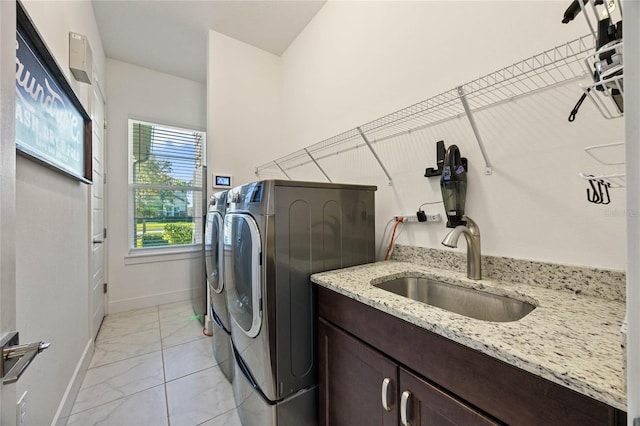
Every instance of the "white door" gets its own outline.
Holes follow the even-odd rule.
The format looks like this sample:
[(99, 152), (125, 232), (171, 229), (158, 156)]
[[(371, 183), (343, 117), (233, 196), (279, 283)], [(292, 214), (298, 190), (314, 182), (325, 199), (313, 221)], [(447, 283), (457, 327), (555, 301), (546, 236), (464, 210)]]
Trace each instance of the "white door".
[(94, 76), (92, 104), (92, 139), (93, 161), (93, 183), (91, 191), (92, 257), (92, 272), (90, 294), (91, 333), (94, 338), (96, 337), (105, 314), (106, 298), (106, 238), (105, 210), (106, 206), (105, 191), (105, 160), (104, 156), (105, 150), (105, 133), (104, 102), (99, 83)]
[[(16, 2), (8, 1), (0, 1), (0, 314), (0, 337), (16, 329), (15, 244), (15, 144), (14, 140), (15, 130), (15, 51), (16, 17)], [(16, 385), (0, 385), (0, 424), (9, 426), (16, 425)]]

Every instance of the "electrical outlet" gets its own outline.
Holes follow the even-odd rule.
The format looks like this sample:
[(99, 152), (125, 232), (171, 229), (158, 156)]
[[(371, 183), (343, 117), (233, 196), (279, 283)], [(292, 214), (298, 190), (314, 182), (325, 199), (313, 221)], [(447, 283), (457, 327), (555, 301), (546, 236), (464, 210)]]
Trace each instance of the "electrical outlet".
[(396, 222), (399, 221), (404, 223), (409, 222), (418, 222), (418, 220), (416, 216), (415, 215), (411, 215), (409, 216), (394, 216), (394, 218)]
[(427, 222), (438, 222), (442, 220), (442, 218), (440, 214), (438, 213), (436, 214), (427, 214)]
[(27, 426), (26, 420), (27, 406), (27, 391), (25, 391), (20, 398), (17, 403), (16, 420), (16, 426)]
[[(394, 216), (395, 221), (400, 221), (404, 223), (409, 222), (419, 222), (417, 215), (413, 214), (415, 215), (399, 216)], [(437, 222), (442, 221), (442, 216), (438, 213), (434, 214), (426, 214), (426, 222)]]

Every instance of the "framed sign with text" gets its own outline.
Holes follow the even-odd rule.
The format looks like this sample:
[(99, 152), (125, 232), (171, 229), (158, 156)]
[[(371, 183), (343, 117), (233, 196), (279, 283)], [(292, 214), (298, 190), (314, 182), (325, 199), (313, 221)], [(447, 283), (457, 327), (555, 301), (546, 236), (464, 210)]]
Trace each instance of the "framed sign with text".
[(73, 178), (85, 183), (92, 183), (92, 161), (91, 120), (21, 4), (17, 2), (16, 63), (16, 105), (15, 134), (17, 153)]

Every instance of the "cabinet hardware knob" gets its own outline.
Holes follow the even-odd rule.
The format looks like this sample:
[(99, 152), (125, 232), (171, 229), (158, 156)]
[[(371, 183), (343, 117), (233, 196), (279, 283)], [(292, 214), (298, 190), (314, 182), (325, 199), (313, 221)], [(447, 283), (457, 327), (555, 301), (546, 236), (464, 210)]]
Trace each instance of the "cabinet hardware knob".
[(386, 377), (382, 382), (381, 396), (382, 400), (382, 405), (385, 410), (385, 411), (390, 412), (392, 409), (391, 405), (389, 402), (389, 391), (392, 390), (392, 386), (390, 386), (391, 382), (390, 378)]
[(401, 422), (403, 426), (411, 426), (411, 421), (409, 420), (408, 411), (410, 402), (411, 394), (409, 391), (403, 391), (401, 398), (401, 405), (400, 410), (401, 418)]

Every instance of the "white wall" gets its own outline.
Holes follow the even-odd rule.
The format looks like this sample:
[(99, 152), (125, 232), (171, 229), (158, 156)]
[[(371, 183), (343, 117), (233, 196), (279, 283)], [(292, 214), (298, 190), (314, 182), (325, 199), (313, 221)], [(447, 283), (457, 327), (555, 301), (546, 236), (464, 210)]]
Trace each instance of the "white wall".
[(267, 52), (214, 31), (210, 31), (207, 86), (208, 112), (208, 162), (210, 172), (233, 174), (234, 186), (256, 180), (254, 170), (265, 158), (272, 159), (277, 152), (282, 152), (280, 145), (280, 129), (281, 125), (280, 104), (280, 58)]
[[(470, 162), (467, 213), (479, 223), (484, 254), (620, 269), (625, 267), (624, 190), (611, 190), (612, 204), (595, 206), (586, 201), (587, 182), (578, 179), (578, 172), (603, 173), (582, 149), (586, 146), (623, 140), (623, 120), (604, 121), (586, 101), (575, 123), (567, 123), (567, 116), (581, 93), (576, 83), (476, 113), (476, 120), (494, 167), (493, 175), (485, 176), (481, 154), (464, 116), (427, 130), (374, 145), (395, 183), (389, 188), (385, 175), (365, 149), (321, 161), (333, 180), (377, 184), (377, 238), (380, 242), (385, 223), (394, 215), (414, 214), (421, 203), (441, 200), (438, 180), (423, 178), (425, 167), (435, 167), (435, 142), (444, 138), (446, 145), (457, 144)], [(282, 143), (251, 166), (259, 165), (445, 91), (587, 33), (586, 23), (579, 19), (567, 26), (560, 23), (566, 4), (562, 2), (529, 1), (423, 2), (357, 2), (329, 1), (282, 56)], [(438, 248), (446, 232), (443, 223), (405, 225), (399, 243)], [(323, 176), (311, 166), (288, 172), (295, 179), (324, 180)], [(445, 213), (441, 204), (424, 208), (428, 212)], [(458, 250), (467, 250), (464, 241)]]
[(637, 81), (640, 77), (640, 27), (636, 24), (640, 23), (640, 4), (636, 2), (625, 2), (625, 19), (637, 25), (626, 25), (624, 29), (625, 51), (625, 66), (624, 70), (626, 82), (625, 87), (625, 130), (627, 158), (628, 180), (627, 194), (628, 198), (627, 232), (627, 319), (628, 323), (627, 336), (627, 377), (628, 419), (630, 424), (640, 416), (640, 352), (640, 313), (637, 308), (640, 303), (640, 265), (638, 261), (640, 256), (640, 224), (638, 212), (640, 211), (640, 149), (640, 128), (639, 124), (640, 112), (640, 85)]
[[(45, 340), (52, 344), (48, 350), (39, 355), (18, 382), (18, 396), (28, 390), (27, 423), (34, 425), (50, 424), (58, 414), (63, 416), (75, 398), (74, 394), (67, 393), (74, 384), (76, 370), (82, 363), (90, 345), (88, 304), (90, 233), (89, 213), (90, 187), (77, 181), (54, 172), (19, 156), (16, 167), (16, 250), (17, 326), (22, 342)], [(68, 32), (72, 31), (87, 35), (93, 52), (94, 70), (103, 81), (105, 58), (90, 2), (57, 2), (23, 1), (26, 9), (86, 110), (90, 112), (90, 86), (74, 81), (68, 69)]]
[(147, 256), (142, 258), (129, 258), (128, 223), (128, 146), (127, 120), (131, 118), (157, 123), (201, 130), (206, 129), (206, 86), (199, 83), (107, 58), (107, 145), (108, 215), (109, 301), (108, 311), (111, 313), (189, 299), (191, 286), (204, 285), (203, 263), (199, 252), (176, 255)]
[[(16, 295), (15, 256), (16, 252), (15, 241), (15, 206), (16, 150), (12, 143), (4, 143), (5, 139), (10, 141), (15, 139), (15, 43), (14, 39), (16, 30), (16, 4), (12, 2), (1, 2), (0, 7), (0, 164), (0, 333), (4, 335), (15, 330), (16, 322)], [(11, 426), (15, 425), (15, 419), (16, 385), (0, 386), (0, 424)]]

